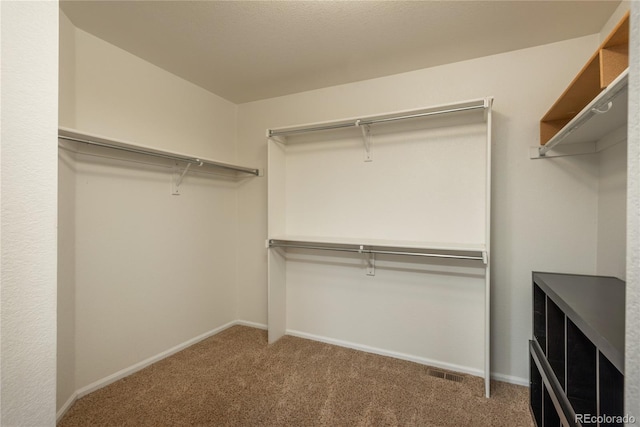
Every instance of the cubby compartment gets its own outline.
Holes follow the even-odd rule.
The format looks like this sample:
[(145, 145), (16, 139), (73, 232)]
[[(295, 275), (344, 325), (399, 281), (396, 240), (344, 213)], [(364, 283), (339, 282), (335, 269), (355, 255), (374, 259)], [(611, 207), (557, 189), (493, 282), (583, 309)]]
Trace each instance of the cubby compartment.
[(624, 414), (624, 376), (605, 356), (599, 353), (599, 376), (600, 398), (600, 413), (612, 417), (606, 419), (601, 425), (602, 427), (607, 426), (623, 426), (623, 422), (616, 422), (616, 417), (622, 417)]
[(597, 362), (597, 349), (570, 319), (567, 323), (567, 375), (566, 394), (572, 406), (577, 414), (585, 414), (594, 415), (598, 413), (597, 400)]
[(565, 376), (565, 315), (555, 303), (547, 298), (547, 358), (552, 369), (563, 389), (566, 391)]
[(542, 426), (543, 402), (543, 384), (542, 377), (536, 366), (532, 356), (530, 356), (530, 402), (532, 414), (538, 426)]
[(535, 283), (533, 286), (533, 334), (534, 338), (538, 343), (541, 349), (546, 353), (546, 295)]
[(543, 399), (544, 427), (561, 427), (561, 423), (560, 418), (557, 412), (554, 407), (551, 397), (547, 388), (543, 386)]

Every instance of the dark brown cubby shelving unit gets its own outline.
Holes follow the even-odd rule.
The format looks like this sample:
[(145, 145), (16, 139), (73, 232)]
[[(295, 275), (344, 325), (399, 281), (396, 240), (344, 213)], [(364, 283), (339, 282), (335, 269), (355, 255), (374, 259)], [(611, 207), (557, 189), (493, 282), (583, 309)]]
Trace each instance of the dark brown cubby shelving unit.
[[(612, 277), (533, 272), (533, 338), (530, 342), (530, 408), (537, 427), (574, 426), (618, 426), (623, 424), (617, 422), (623, 415), (624, 371), (624, 340), (625, 282)], [(594, 420), (600, 417), (600, 424), (585, 422)]]

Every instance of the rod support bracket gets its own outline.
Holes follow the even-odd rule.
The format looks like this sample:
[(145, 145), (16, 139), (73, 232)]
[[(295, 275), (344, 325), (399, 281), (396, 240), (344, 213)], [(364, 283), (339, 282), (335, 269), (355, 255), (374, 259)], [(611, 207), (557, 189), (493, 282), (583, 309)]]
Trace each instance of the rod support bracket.
[(370, 250), (368, 250), (362, 245), (360, 245), (359, 248), (358, 252), (366, 255), (366, 274), (369, 276), (375, 276), (375, 253)]
[(375, 253), (370, 253), (368, 254), (367, 265), (367, 273), (365, 273), (369, 276), (375, 276)]
[[(172, 179), (172, 195), (180, 195), (180, 186), (186, 174), (190, 168), (192, 163), (187, 163), (185, 168), (181, 173), (178, 165), (176, 162)], [(202, 166), (203, 164), (199, 159), (195, 159), (199, 162), (199, 166)]]
[(361, 129), (365, 151), (364, 160), (366, 162), (372, 162), (371, 143), (371, 137), (370, 126), (367, 124), (361, 124), (361, 120), (356, 120), (355, 126)]

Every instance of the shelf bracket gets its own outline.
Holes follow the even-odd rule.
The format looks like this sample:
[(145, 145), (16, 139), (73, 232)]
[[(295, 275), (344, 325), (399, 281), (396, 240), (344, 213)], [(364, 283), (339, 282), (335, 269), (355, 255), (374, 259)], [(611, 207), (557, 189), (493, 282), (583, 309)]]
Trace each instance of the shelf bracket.
[(589, 154), (597, 152), (596, 146), (596, 142), (586, 142), (584, 143), (576, 143), (561, 145), (560, 144), (542, 154), (541, 150), (541, 146), (530, 147), (529, 152), (529, 159), (547, 159), (556, 157), (571, 156), (585, 154)]
[[(180, 186), (186, 174), (189, 170), (192, 163), (187, 163), (185, 168), (181, 173), (179, 170), (178, 164), (175, 165), (174, 172), (172, 180), (172, 195), (180, 195)], [(202, 166), (203, 162), (198, 159), (195, 159), (196, 162), (199, 162), (198, 166)]]
[(360, 120), (355, 121), (355, 126), (360, 128), (362, 133), (363, 141), (365, 150), (364, 161), (367, 162), (372, 162), (371, 143), (371, 139), (370, 126), (366, 124), (361, 126)]
[(371, 252), (370, 250), (366, 250), (364, 246), (360, 245), (358, 252), (362, 254), (366, 254), (367, 255), (366, 262), (366, 274), (369, 276), (375, 276), (375, 253)]

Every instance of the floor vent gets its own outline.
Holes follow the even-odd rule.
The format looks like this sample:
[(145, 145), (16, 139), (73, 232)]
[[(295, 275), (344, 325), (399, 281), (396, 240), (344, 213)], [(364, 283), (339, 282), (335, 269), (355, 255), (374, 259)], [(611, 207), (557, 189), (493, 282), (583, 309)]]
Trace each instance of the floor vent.
[(448, 380), (456, 382), (463, 382), (465, 376), (450, 373), (438, 370), (433, 369), (429, 369), (428, 374), (431, 376)]

